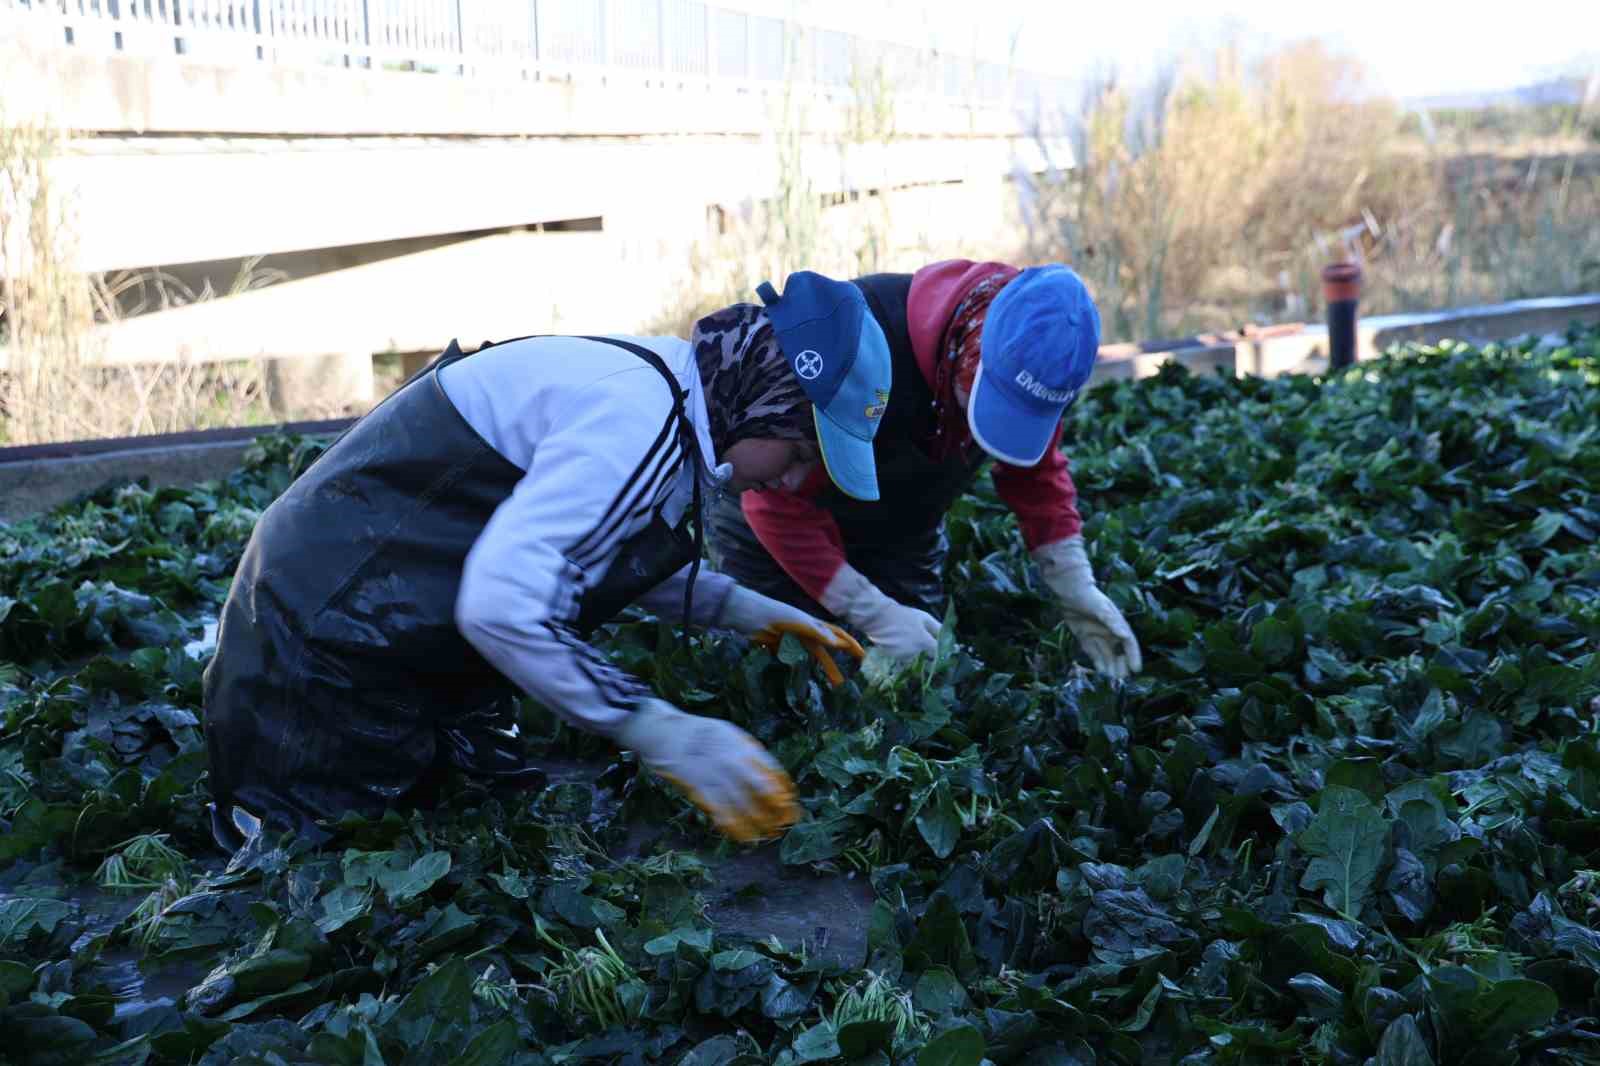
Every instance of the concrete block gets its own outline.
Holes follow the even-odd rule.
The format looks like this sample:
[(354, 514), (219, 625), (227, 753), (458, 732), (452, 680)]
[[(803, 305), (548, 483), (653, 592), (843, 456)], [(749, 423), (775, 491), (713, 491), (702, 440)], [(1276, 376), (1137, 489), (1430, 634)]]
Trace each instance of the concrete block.
[(434, 351), (412, 352), (401, 353), (400, 360), (401, 380), (408, 380), (437, 358), (444, 346), (442, 344), (439, 350)]
[(360, 351), (340, 354), (302, 356), (268, 360), (265, 370), (266, 397), (275, 417), (286, 420), (325, 418), (358, 414), (369, 408), (375, 399), (373, 363), (369, 352)]
[(1541, 335), (1552, 332), (1564, 332), (1575, 320), (1584, 324), (1600, 323), (1600, 293), (1586, 296), (1519, 301), (1511, 304), (1461, 308), (1432, 314), (1379, 316), (1362, 320), (1361, 325), (1370, 330), (1373, 349), (1380, 353), (1391, 346), (1408, 342), (1429, 343), (1452, 339), (1475, 343), (1514, 338), (1529, 334)]
[(1136, 377), (1135, 356), (1120, 356), (1099, 357), (1089, 379), (1089, 385), (1095, 385), (1108, 381), (1132, 380)]
[(1147, 353), (1134, 356), (1134, 378), (1139, 379), (1155, 376), (1166, 362), (1175, 361), (1184, 366), (1191, 374), (1205, 376), (1213, 375), (1219, 367), (1232, 371), (1237, 368), (1237, 350), (1233, 344), (1211, 344), (1190, 347), (1167, 353)]
[(1090, 381), (1091, 385), (1108, 380), (1135, 380), (1154, 376), (1166, 362), (1179, 362), (1193, 374), (1210, 375), (1220, 368), (1247, 372), (1246, 368), (1238, 367), (1236, 346), (1230, 343), (1197, 343), (1166, 347), (1159, 343), (1142, 345), (1129, 343), (1102, 345)]
[(65, 458), (50, 458), (0, 463), (0, 521), (12, 522), (41, 513), (112, 484), (126, 484), (148, 476), (151, 486), (187, 485), (223, 477), (239, 466), (252, 441), (246, 440), (172, 446), (155, 451), (139, 449)]
[[(485, 342), (544, 332), (615, 332), (631, 330), (656, 312), (663, 270), (654, 262), (655, 285), (620, 284), (617, 254), (607, 234), (599, 232), (522, 232), (489, 236), (177, 308), (143, 314), (100, 327), (98, 353), (107, 366), (185, 360), (195, 363), (355, 353), (439, 353), (453, 338), (469, 349)], [(623, 272), (638, 283), (643, 266)]]
[[(1270, 337), (1248, 343), (1251, 353), (1248, 372), (1258, 376), (1272, 377), (1295, 372), (1310, 359), (1322, 359), (1325, 366), (1327, 358), (1327, 331), (1325, 326), (1308, 325), (1299, 333)], [(1360, 353), (1363, 346), (1358, 330), (1358, 358), (1371, 358)], [(1367, 347), (1371, 347), (1369, 335)]]

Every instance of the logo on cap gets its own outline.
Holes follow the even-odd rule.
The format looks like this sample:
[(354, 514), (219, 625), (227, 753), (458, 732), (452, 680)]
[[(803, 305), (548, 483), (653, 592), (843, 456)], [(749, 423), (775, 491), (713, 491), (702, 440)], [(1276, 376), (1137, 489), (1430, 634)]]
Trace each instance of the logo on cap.
[(1015, 382), (1031, 395), (1051, 403), (1064, 404), (1070, 402), (1077, 393), (1078, 389), (1052, 389), (1035, 379), (1028, 370), (1023, 369), (1015, 377)]
[(797, 374), (802, 378), (808, 380), (813, 380), (820, 376), (824, 368), (824, 362), (822, 356), (814, 350), (807, 349), (800, 352), (796, 357), (794, 366)]
[(876, 421), (882, 418), (886, 410), (889, 398), (887, 390), (875, 389), (875, 402), (865, 407), (865, 415), (869, 421)]

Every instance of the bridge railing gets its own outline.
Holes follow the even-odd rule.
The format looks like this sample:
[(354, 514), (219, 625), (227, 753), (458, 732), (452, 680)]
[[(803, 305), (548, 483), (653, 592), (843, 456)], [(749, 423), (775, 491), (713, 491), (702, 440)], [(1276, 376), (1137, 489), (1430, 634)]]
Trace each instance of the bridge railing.
[(762, 92), (787, 84), (830, 94), (849, 90), (855, 77), (884, 63), (899, 92), (990, 107), (1036, 107), (1041, 99), (1060, 98), (1067, 86), (1057, 79), (965, 56), (940, 53), (690, 0), (0, 0), (0, 20), (23, 19), (47, 25), (59, 46), (142, 55), (173, 55), (220, 63), (323, 63), (369, 69), (400, 69), (459, 75), (524, 78), (621, 78), (668, 85), (701, 81)]

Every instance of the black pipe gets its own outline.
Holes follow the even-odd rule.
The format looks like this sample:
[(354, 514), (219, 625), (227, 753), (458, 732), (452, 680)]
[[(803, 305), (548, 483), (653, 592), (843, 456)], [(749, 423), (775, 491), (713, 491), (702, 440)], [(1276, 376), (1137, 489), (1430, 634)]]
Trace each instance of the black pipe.
[(1341, 370), (1352, 366), (1356, 360), (1356, 324), (1362, 273), (1358, 264), (1351, 262), (1341, 262), (1324, 267), (1322, 276), (1328, 326), (1330, 370)]

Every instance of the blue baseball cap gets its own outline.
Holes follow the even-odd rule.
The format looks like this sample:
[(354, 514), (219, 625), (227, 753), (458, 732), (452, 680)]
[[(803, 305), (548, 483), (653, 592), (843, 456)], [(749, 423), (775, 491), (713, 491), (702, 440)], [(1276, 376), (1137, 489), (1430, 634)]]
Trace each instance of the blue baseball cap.
[(1064, 412), (1088, 381), (1097, 357), (1101, 332), (1098, 310), (1080, 277), (1066, 266), (1051, 265), (1026, 269), (1001, 287), (987, 311), (980, 339), (980, 363), (968, 405), (968, 420), (974, 439), (989, 453), (1007, 464), (1025, 467), (1036, 465), (1043, 457)]
[(866, 501), (877, 501), (879, 494), (872, 443), (889, 401), (892, 371), (888, 343), (858, 287), (807, 270), (789, 275), (781, 299), (766, 280), (757, 287), (780, 347), (813, 406), (822, 459), (832, 481), (848, 496)]

